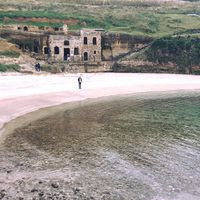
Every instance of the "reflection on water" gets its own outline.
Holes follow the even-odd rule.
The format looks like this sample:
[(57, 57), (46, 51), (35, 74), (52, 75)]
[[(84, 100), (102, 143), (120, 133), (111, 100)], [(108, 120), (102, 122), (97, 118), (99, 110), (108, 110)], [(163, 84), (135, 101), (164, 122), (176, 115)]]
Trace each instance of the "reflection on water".
[(37, 175), (33, 173), (42, 170), (44, 174), (53, 171), (58, 173), (57, 181), (62, 180), (62, 175), (71, 172), (75, 178), (71, 184), (77, 186), (83, 190), (87, 196), (91, 196), (95, 199), (200, 199), (200, 193), (200, 92), (192, 92), (194, 93), (178, 95), (177, 94), (147, 95), (123, 97), (116, 98), (115, 100), (107, 100), (98, 102), (82, 103), (77, 107), (73, 109), (64, 110), (53, 116), (48, 117), (32, 123), (25, 127), (18, 129), (6, 139), (1, 155), (0, 153), (1, 160), (7, 156), (8, 163), (26, 163), (18, 169), (20, 173), (27, 171), (32, 172), (37, 179)]

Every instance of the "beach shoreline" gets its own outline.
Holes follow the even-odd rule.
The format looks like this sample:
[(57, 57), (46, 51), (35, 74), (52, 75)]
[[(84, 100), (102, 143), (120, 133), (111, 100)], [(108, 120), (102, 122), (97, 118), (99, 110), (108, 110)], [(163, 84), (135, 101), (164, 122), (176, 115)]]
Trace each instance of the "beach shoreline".
[[(190, 199), (197, 199), (199, 183), (193, 179), (193, 174), (198, 177), (198, 169), (192, 166), (198, 165), (199, 153), (196, 147), (198, 139), (199, 121), (198, 114), (200, 90), (199, 85), (199, 77), (181, 76), (172, 76), (148, 75), (139, 77), (155, 78), (153, 85), (151, 81), (136, 80), (139, 75), (123, 75), (124, 79), (118, 74), (106, 74), (101, 77), (97, 75), (94, 80), (89, 79), (91, 84), (86, 83), (81, 91), (73, 87), (78, 86), (76, 76), (69, 78), (70, 87), (65, 91), (44, 90), (52, 84), (58, 89), (64, 82), (57, 83), (65, 76), (54, 76), (57, 80), (53, 80), (39, 89), (38, 94), (34, 93), (33, 79), (37, 79), (43, 83), (52, 76), (44, 77), (25, 77), (30, 81), (25, 81), (26, 84), (11, 85), (16, 88), (15, 93), (1, 94), (2, 98), (0, 105), (2, 108), (1, 112), (10, 120), (4, 124), (0, 138), (0, 184), (0, 195), (11, 199), (16, 198), (22, 198), (26, 199), (44, 197), (44, 199), (59, 197), (63, 199), (69, 198), (92, 199), (129, 199), (134, 196), (139, 197), (145, 193), (144, 199), (149, 199), (149, 195), (158, 199), (181, 199), (186, 196)], [(123, 80), (127, 77), (126, 87), (121, 83), (115, 87), (105, 87), (111, 76)], [(82, 79), (86, 81), (87, 74), (84, 74)], [(180, 80), (175, 86), (175, 78)], [(173, 171), (172, 178), (168, 175)], [(98, 84), (93, 84), (98, 79)], [(188, 185), (192, 184), (192, 190)], [(136, 79), (131, 82), (132, 77)], [(182, 179), (180, 181), (180, 171)]]
[(10, 121), (26, 114), (44, 108), (48, 108), (62, 104), (72, 102), (79, 102), (88, 99), (94, 99), (112, 96), (136, 94), (150, 92), (160, 92), (181, 91), (186, 90), (188, 91), (200, 89), (200, 76), (188, 75), (164, 74), (130, 74), (108, 73), (99, 73), (95, 74), (82, 74), (83, 82), (83, 90), (78, 89), (77, 79), (78, 75), (76, 74), (42, 75), (27, 75), (13, 74), (1, 75), (0, 84), (0, 136), (4, 131), (5, 125), (9, 123)]

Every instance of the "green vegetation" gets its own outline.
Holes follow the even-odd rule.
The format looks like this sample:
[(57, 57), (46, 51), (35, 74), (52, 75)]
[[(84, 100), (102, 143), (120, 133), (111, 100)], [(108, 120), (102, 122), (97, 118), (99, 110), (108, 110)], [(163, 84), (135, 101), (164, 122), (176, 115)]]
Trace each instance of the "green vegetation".
[(20, 67), (19, 65), (15, 64), (5, 65), (7, 64), (1, 64), (0, 62), (0, 72), (13, 71), (19, 71)]
[[(166, 37), (155, 40), (143, 53), (144, 54), (137, 55), (137, 58), (146, 58), (146, 60), (157, 63), (161, 64), (165, 64), (171, 62), (171, 63), (175, 63), (178, 67), (178, 71), (183, 73), (187, 71), (189, 71), (190, 73), (191, 68), (195, 66), (199, 66), (200, 62), (200, 40), (199, 38), (183, 37)], [(196, 72), (200, 74), (200, 71)]]
[(52, 70), (52, 66), (50, 65), (41, 65), (41, 71), (51, 72)]
[[(0, 23), (5, 24), (20, 23), (16, 22), (15, 18), (39, 18), (39, 17), (51, 19), (55, 18), (60, 20), (71, 19), (76, 19), (78, 23), (69, 25), (70, 30), (78, 30), (82, 28), (103, 28), (112, 32), (123, 32), (131, 34), (155, 37), (161, 37), (179, 32), (183, 32), (192, 29), (198, 29), (200, 26), (200, 21), (198, 16), (192, 16), (187, 14), (200, 14), (200, 3), (196, 2), (196, 3), (175, 4), (166, 3), (164, 4), (157, 2), (150, 1), (128, 0), (59, 0), (55, 1), (51, 0), (47, 2), (43, 0), (38, 0), (37, 3), (32, 2), (31, 4), (24, 0), (10, 0), (9, 4), (1, 0), (0, 1), (0, 8), (2, 7), (4, 11), (0, 12)], [(41, 26), (53, 26), (51, 27), (61, 26), (64, 22), (57, 23), (51, 22), (30, 21), (32, 20), (23, 23)], [(10, 10), (6, 12), (6, 8)]]
[(20, 54), (19, 52), (8, 50), (4, 51), (0, 51), (0, 56), (4, 56), (14, 58), (19, 58)]

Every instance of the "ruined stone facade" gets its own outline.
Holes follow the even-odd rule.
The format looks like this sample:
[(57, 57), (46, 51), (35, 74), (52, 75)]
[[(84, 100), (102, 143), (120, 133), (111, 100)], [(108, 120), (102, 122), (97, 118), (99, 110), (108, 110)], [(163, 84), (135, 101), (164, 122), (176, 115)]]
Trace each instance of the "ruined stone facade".
[(45, 33), (62, 34), (67, 34), (68, 32), (68, 30), (67, 25), (63, 25), (63, 27), (55, 27), (43, 26), (39, 26), (23, 25), (2, 25), (1, 27), (0, 25), (0, 30), (7, 30), (19, 32), (34, 33)]
[(47, 58), (55, 62), (100, 62), (101, 60), (101, 31), (95, 30), (81, 30), (80, 35), (70, 35), (72, 34), (64, 35), (50, 35), (49, 38), (49, 42), (44, 45), (43, 49), (43, 53), (46, 57)]
[[(20, 25), (14, 25), (12, 26), (0, 26), (1, 30), (7, 30), (9, 35), (12, 39), (11, 43), (12, 42), (16, 43), (21, 49), (29, 52), (35, 54), (38, 58), (47, 60), (51, 62), (73, 62), (78, 63), (82, 62), (87, 63), (95, 63), (101, 61), (102, 53), (102, 46), (101, 42), (102, 34), (103, 30), (85, 29), (81, 30), (79, 33), (75, 32), (68, 32), (67, 25), (65, 25), (62, 27), (53, 28), (51, 27), (40, 27)], [(23, 38), (23, 40), (18, 40), (19, 37)]]

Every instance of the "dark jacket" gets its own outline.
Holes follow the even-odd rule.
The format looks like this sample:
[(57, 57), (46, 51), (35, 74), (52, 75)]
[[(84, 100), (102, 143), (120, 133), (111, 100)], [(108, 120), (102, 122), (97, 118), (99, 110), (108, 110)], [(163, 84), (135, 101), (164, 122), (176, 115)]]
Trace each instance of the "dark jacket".
[(78, 79), (79, 84), (80, 83), (82, 83), (82, 78), (80, 76)]

